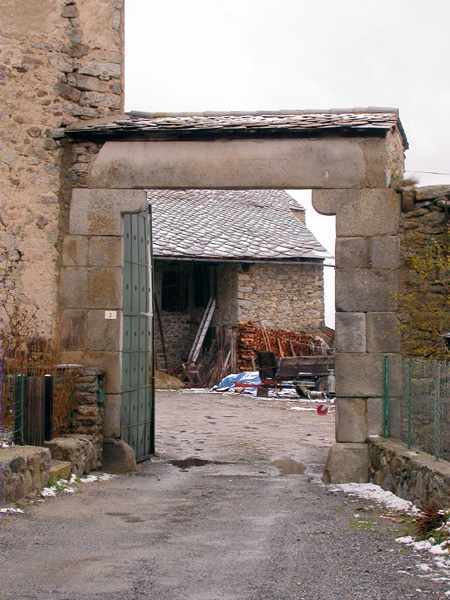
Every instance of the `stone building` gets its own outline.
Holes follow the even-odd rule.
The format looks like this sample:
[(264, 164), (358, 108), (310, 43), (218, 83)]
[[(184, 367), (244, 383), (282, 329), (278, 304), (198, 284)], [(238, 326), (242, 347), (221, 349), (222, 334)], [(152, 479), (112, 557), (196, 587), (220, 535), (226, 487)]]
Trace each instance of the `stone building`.
[(196, 190), (180, 191), (156, 190), (148, 193), (153, 215), (153, 237), (155, 264), (155, 290), (161, 325), (155, 329), (159, 366), (178, 373), (189, 352), (210, 297), (216, 298), (216, 308), (209, 334), (213, 335), (217, 327), (236, 328), (240, 323), (252, 321), (269, 328), (282, 329), (295, 332), (319, 330), (323, 325), (324, 311), (323, 284), (323, 263), (325, 251), (305, 225), (303, 208), (286, 192), (279, 190)]

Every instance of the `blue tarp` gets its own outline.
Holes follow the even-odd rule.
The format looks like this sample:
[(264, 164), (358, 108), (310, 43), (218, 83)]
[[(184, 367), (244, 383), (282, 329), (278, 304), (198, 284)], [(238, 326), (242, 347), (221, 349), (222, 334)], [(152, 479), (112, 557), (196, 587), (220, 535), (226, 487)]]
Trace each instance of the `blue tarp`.
[(248, 372), (244, 372), (237, 374), (231, 374), (222, 379), (221, 381), (212, 388), (215, 391), (221, 392), (228, 391), (233, 392), (235, 391), (236, 383), (240, 382), (254, 385), (251, 387), (244, 387), (242, 392), (256, 395), (257, 388), (256, 386), (261, 383), (261, 380), (258, 371), (250, 371)]

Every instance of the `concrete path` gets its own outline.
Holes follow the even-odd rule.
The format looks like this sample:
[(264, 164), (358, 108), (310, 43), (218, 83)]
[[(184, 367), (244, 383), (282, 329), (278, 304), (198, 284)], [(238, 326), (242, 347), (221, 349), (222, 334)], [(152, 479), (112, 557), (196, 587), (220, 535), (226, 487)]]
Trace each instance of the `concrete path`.
[[(85, 484), (77, 495), (54, 498), (27, 508), (25, 515), (0, 519), (0, 600), (353, 600), (444, 599), (445, 584), (421, 577), (416, 564), (426, 562), (393, 541), (402, 532), (400, 524), (378, 517), (383, 511), (331, 491), (313, 479), (332, 439), (333, 416), (321, 417), (308, 410), (292, 410), (292, 406), (308, 408), (297, 403), (204, 394), (164, 393), (158, 397), (159, 459), (141, 466), (137, 474), (99, 483)], [(281, 474), (302, 469), (301, 463), (306, 466), (306, 474)]]

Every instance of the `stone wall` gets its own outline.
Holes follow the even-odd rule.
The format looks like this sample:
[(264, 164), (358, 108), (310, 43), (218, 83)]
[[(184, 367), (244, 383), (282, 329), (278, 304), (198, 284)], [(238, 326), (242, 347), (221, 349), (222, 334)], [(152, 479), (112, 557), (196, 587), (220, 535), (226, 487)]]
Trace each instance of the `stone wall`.
[(295, 332), (313, 330), (323, 326), (324, 318), (323, 272), (322, 264), (293, 263), (289, 264), (266, 264), (260, 263), (250, 265), (244, 270), (239, 270), (237, 277), (238, 318), (239, 322), (251, 321), (261, 323), (264, 327), (289, 330)]
[(220, 326), (231, 327), (238, 325), (238, 273), (241, 266), (237, 263), (222, 263), (217, 269), (217, 306), (215, 318), (215, 323)]
[(423, 452), (410, 451), (404, 444), (395, 441), (372, 438), (369, 442), (370, 472), (371, 480), (375, 483), (403, 498), (411, 501), (419, 507), (423, 506), (433, 500), (439, 503), (445, 510), (448, 506), (448, 500), (450, 496), (450, 464), (445, 461), (438, 461), (432, 456)]
[(17, 291), (21, 303), (37, 307), (43, 334), (51, 335), (57, 308), (57, 284), (60, 246), (70, 187), (86, 170), (87, 158), (96, 148), (88, 144), (73, 146), (74, 162), (62, 141), (64, 127), (78, 119), (99, 117), (122, 109), (122, 22), (123, 0), (22, 0), (3, 0), (0, 24), (0, 135), (3, 143), (0, 152), (0, 244), (15, 256), (21, 256), (17, 279)]
[(404, 189), (402, 195), (402, 210), (400, 226), (401, 253), (404, 267), (402, 273), (400, 293), (400, 317), (402, 325), (402, 354), (442, 358), (446, 358), (445, 341), (440, 335), (450, 330), (450, 321), (448, 307), (448, 270), (446, 262), (448, 257), (449, 233), (450, 185)]

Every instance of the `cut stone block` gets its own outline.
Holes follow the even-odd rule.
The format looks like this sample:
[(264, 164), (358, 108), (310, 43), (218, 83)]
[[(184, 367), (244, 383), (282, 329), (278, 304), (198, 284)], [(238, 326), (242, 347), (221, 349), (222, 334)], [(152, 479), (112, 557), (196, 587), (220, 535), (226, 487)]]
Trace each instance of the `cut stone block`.
[(367, 421), (367, 402), (365, 398), (336, 398), (336, 442), (361, 443), (366, 441), (368, 436)]
[(86, 266), (88, 257), (88, 238), (84, 236), (75, 236), (67, 235), (64, 239), (63, 245), (62, 262), (63, 266), (71, 267), (78, 266)]
[(103, 450), (103, 469), (105, 472), (117, 474), (132, 472), (136, 470), (136, 463), (135, 454), (132, 448), (122, 440), (116, 439), (105, 439)]
[(347, 236), (372, 236), (396, 234), (399, 229), (400, 212), (401, 204), (400, 195), (391, 190), (381, 188), (377, 189), (348, 190), (346, 194), (341, 190), (342, 200), (338, 202), (338, 210), (336, 214), (336, 237)]
[(118, 311), (116, 319), (105, 319), (105, 310), (90, 310), (87, 314), (87, 347), (89, 351), (119, 351), (121, 344), (121, 313)]
[(396, 310), (397, 304), (398, 282), (397, 272), (393, 271), (369, 269), (344, 269), (336, 268), (336, 310), (344, 312), (366, 312), (391, 311)]
[(91, 238), (89, 244), (89, 266), (98, 266), (121, 267), (123, 259), (122, 252), (122, 242), (120, 238), (116, 237), (103, 237), (97, 236)]
[(358, 237), (352, 238), (336, 238), (336, 256), (335, 258), (337, 267), (346, 269), (353, 268), (369, 268), (369, 242), (366, 238)]
[(61, 306), (64, 308), (73, 308), (78, 309), (86, 306), (88, 295), (88, 271), (84, 268), (68, 267), (62, 269), (60, 279), (60, 296)]
[(94, 161), (87, 184), (95, 188), (147, 189), (152, 188), (199, 188), (206, 189), (239, 188), (296, 189), (380, 187), (386, 185), (386, 143), (384, 138), (350, 138), (332, 136), (316, 138), (266, 139), (262, 142), (256, 139), (198, 140), (106, 141)]
[(118, 309), (122, 309), (122, 295), (123, 285), (121, 268), (106, 268), (102, 269), (91, 269), (88, 274), (88, 306), (91, 308)]
[(118, 393), (114, 394), (108, 394), (105, 399), (104, 424), (104, 433), (105, 437), (110, 437), (119, 438), (121, 433), (121, 408), (122, 398), (121, 394)]
[(336, 315), (336, 346), (337, 352), (366, 352), (366, 317), (365, 313), (348, 313), (338, 312)]
[[(358, 398), (363, 397), (382, 397), (383, 393), (383, 377), (384, 353), (338, 353), (336, 356), (336, 393), (338, 397), (350, 398), (354, 397)], [(402, 385), (402, 377), (401, 358), (399, 354), (389, 354), (390, 376), (390, 392), (392, 396), (396, 396), (401, 395)]]
[(145, 210), (147, 203), (147, 193), (143, 190), (83, 189), (73, 189), (70, 213), (70, 234), (104, 236), (122, 236), (122, 212)]
[(367, 314), (367, 350), (370, 352), (384, 352), (393, 353), (400, 352), (400, 329), (399, 320), (397, 314), (393, 312), (373, 312)]
[(365, 443), (336, 443), (330, 449), (325, 467), (323, 478), (325, 483), (367, 483), (369, 479), (369, 458), (368, 445)]
[(378, 436), (383, 434), (383, 398), (367, 398), (367, 415), (368, 433), (369, 437), (372, 436)]
[(400, 236), (384, 236), (371, 239), (370, 242), (370, 258), (371, 266), (376, 269), (395, 269), (399, 268), (401, 264), (400, 245)]
[(85, 348), (87, 336), (86, 335), (86, 311), (82, 310), (68, 309), (62, 311), (61, 322), (61, 338), (62, 348), (65, 350), (80, 350)]

